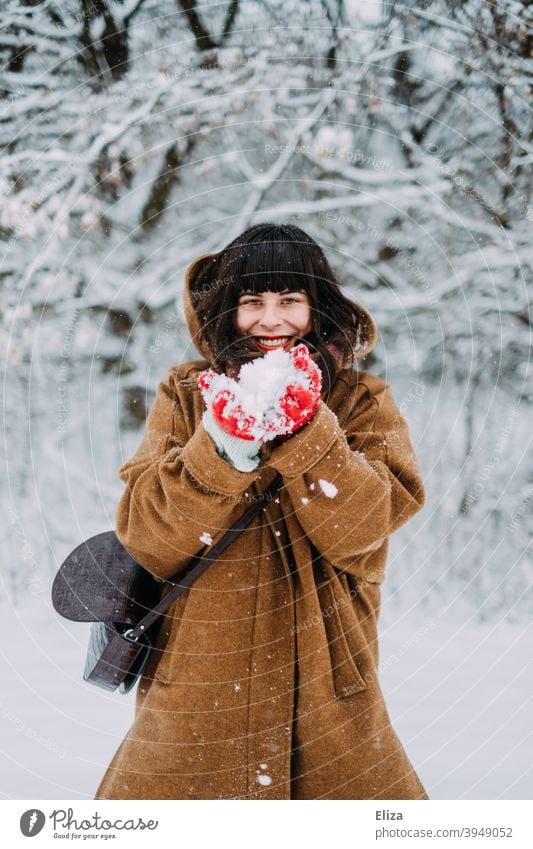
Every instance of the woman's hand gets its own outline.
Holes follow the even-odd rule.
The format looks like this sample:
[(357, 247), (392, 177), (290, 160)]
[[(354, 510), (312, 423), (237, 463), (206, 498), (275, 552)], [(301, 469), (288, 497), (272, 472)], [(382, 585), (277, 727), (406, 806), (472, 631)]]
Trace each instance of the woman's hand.
[(212, 392), (211, 385), (218, 376), (213, 370), (209, 369), (200, 373), (198, 377), (198, 383), (201, 389), (207, 407), (218, 426), (229, 435), (250, 441), (257, 440), (258, 436), (253, 434), (252, 430), (256, 424), (256, 417), (244, 411), (243, 406), (236, 401), (235, 394), (230, 388), (225, 388)]
[(307, 348), (302, 342), (289, 352), (294, 365), (307, 378), (306, 382), (291, 382), (286, 386), (285, 391), (279, 402), (279, 407), (284, 416), (283, 426), (274, 421), (271, 429), (268, 424), (264, 427), (267, 433), (272, 433), (276, 436), (285, 435), (289, 436), (301, 429), (314, 415), (319, 404), (322, 378), (320, 370), (311, 358)]
[[(247, 364), (240, 383), (224, 375), (220, 375), (209, 368), (198, 375), (198, 382), (208, 409), (214, 420), (227, 434), (244, 440), (266, 442), (282, 435), (291, 435), (305, 425), (314, 415), (320, 400), (321, 372), (313, 361), (305, 344), (301, 343), (289, 352), (273, 351), (253, 363)], [(266, 385), (271, 377), (273, 382), (270, 388)]]
[(246, 414), (240, 404), (236, 403), (235, 395), (229, 387), (216, 389), (219, 376), (211, 369), (200, 372), (198, 380), (206, 405), (202, 418), (203, 425), (215, 443), (219, 455), (239, 471), (248, 472), (256, 468), (260, 461), (259, 452), (262, 442), (250, 432), (255, 423), (255, 417)]

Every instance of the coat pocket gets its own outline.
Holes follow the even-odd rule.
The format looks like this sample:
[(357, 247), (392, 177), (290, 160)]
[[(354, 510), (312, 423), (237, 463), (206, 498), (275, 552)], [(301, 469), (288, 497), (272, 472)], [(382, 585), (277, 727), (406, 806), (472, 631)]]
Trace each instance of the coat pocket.
[(344, 698), (353, 695), (366, 689), (367, 684), (358, 667), (354, 654), (353, 647), (356, 641), (356, 632), (352, 629), (357, 628), (357, 621), (349, 599), (347, 599), (339, 584), (339, 592), (335, 593), (331, 579), (317, 587), (328, 644), (333, 682), (333, 686), (336, 698)]

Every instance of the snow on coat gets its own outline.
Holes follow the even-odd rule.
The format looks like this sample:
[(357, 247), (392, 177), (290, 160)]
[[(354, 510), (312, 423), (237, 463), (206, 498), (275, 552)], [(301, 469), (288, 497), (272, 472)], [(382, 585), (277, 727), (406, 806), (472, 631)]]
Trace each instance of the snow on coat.
[[(201, 422), (204, 404), (196, 377), (212, 363), (208, 349), (200, 349), (205, 358), (171, 368), (159, 386), (138, 452), (118, 472), (126, 487), (117, 509), (117, 534), (129, 551), (161, 582), (185, 568), (190, 558), (214, 544), (280, 472), (284, 481), (282, 489), (208, 571), (170, 608), (137, 689), (135, 719), (96, 790), (95, 799), (428, 799), (426, 793), (391, 724), (379, 683), (377, 628), (389, 537), (424, 505), (424, 489), (406, 426), (387, 383), (368, 372), (344, 368), (327, 399), (323, 393), (314, 418), (288, 441), (278, 445), (264, 444), (261, 463), (253, 472), (239, 472), (221, 458)], [(190, 296), (200, 258), (187, 269), (184, 308), (193, 340), (199, 323)], [(361, 351), (375, 343), (375, 325), (366, 312)]]

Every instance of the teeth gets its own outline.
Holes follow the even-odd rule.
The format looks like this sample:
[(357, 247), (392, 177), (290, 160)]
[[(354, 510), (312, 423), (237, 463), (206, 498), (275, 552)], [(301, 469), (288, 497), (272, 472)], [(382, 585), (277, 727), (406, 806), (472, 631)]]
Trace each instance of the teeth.
[(271, 339), (259, 338), (258, 340), (262, 345), (266, 346), (275, 347), (286, 344), (290, 339), (290, 335), (285, 337), (280, 337), (276, 339)]

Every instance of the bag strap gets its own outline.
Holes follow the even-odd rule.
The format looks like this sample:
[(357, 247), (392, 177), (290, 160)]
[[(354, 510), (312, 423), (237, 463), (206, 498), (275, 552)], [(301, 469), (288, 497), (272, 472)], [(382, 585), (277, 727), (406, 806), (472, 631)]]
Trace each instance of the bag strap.
[(206, 555), (196, 555), (190, 562), (190, 569), (167, 595), (162, 598), (159, 602), (139, 623), (122, 634), (123, 637), (134, 642), (159, 618), (171, 607), (175, 600), (185, 592), (209, 567), (238, 536), (260, 510), (263, 501), (268, 500), (281, 488), (283, 477), (278, 473), (272, 484), (251, 506), (233, 525)]

